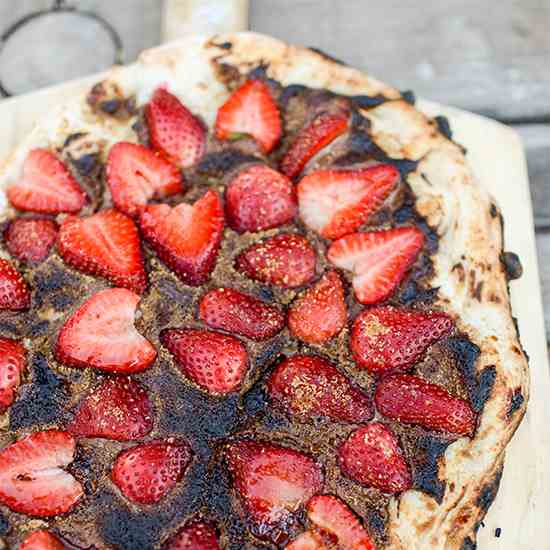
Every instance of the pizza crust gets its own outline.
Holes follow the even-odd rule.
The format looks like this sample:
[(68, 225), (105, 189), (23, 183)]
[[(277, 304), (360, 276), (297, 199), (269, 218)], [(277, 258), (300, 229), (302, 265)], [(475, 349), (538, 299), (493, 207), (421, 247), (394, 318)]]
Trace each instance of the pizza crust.
[[(146, 102), (156, 87), (164, 83), (211, 127), (218, 107), (229, 96), (218, 69), (224, 64), (245, 73), (262, 63), (267, 66), (267, 74), (284, 85), (299, 84), (327, 89), (346, 95), (383, 95), (392, 100), (362, 113), (372, 122), (372, 138), (391, 157), (418, 161), (417, 168), (406, 178), (417, 198), (417, 208), (439, 236), (439, 251), (432, 257), (434, 272), (432, 286), (439, 288), (437, 305), (453, 316), (458, 326), (481, 350), (476, 366), (479, 373), (488, 368), (495, 370), (494, 385), (481, 414), (479, 426), (474, 439), (462, 438), (450, 445), (439, 461), (439, 478), (447, 484), (441, 503), (421, 491), (411, 490), (389, 503), (389, 547), (396, 550), (454, 550), (474, 548), (477, 529), (495, 492), (502, 468), (505, 448), (524, 415), (529, 391), (528, 367), (511, 313), (506, 274), (500, 258), (503, 249), (501, 217), (493, 199), (479, 184), (468, 165), (462, 149), (440, 133), (435, 123), (401, 98), (398, 91), (364, 74), (310, 50), (287, 45), (272, 38), (252, 33), (237, 33), (215, 37), (195, 36), (143, 53), (137, 63), (128, 67), (113, 69), (107, 80), (118, 85), (125, 96), (135, 95), (139, 105)], [(0, 171), (0, 187), (5, 188), (18, 177), (24, 158), (30, 149), (43, 146), (60, 147), (71, 133), (87, 131), (91, 141), (103, 143), (105, 152), (111, 143), (123, 139), (136, 140), (129, 123), (94, 115), (83, 95), (58, 108), (45, 117), (9, 157)], [(0, 209), (2, 219), (10, 214), (4, 193), (0, 193)], [(512, 408), (512, 398), (520, 392), (524, 399), (519, 408)]]

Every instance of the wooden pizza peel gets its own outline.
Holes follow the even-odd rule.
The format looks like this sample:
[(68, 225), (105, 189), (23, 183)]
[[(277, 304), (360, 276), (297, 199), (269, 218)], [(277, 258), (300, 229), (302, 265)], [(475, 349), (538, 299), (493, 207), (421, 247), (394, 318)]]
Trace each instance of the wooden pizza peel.
[[(524, 152), (519, 136), (510, 128), (483, 117), (442, 105), (420, 100), (417, 106), (430, 116), (445, 114), (450, 121), (454, 139), (468, 148), (467, 157), (479, 180), (496, 198), (504, 217), (505, 249), (519, 254), (523, 265), (523, 277), (510, 283), (513, 314), (517, 317), (522, 343), (530, 358), (531, 378), (531, 396), (526, 416), (507, 450), (504, 472), (499, 492), (479, 531), (478, 546), (479, 550), (550, 550), (550, 521), (545, 518), (550, 500), (550, 467), (545, 465), (550, 453), (550, 381), (529, 186)], [(170, 41), (193, 32), (210, 33), (244, 30), (248, 27), (248, 0), (167, 0), (164, 4), (163, 40)], [(100, 79), (101, 75), (89, 77), (0, 102), (0, 159), (4, 158), (31, 129), (35, 121), (52, 107), (86, 88)]]

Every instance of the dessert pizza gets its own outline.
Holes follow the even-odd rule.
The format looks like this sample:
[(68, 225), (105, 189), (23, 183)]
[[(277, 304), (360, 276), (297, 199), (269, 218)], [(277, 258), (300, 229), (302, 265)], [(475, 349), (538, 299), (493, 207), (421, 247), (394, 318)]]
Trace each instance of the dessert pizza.
[(477, 530), (498, 489), (506, 446), (524, 414), (528, 393), (528, 370), (509, 305), (508, 280), (520, 274), (517, 257), (503, 252), (502, 219), (497, 205), (478, 184), (444, 118), (430, 120), (414, 107), (414, 98), (311, 50), (292, 47), (260, 35), (247, 33), (195, 38), (145, 53), (136, 65), (116, 69), (88, 92), (50, 113), (11, 156), (1, 171), (3, 225), (0, 279), (0, 537), (6, 547), (17, 549), (104, 549), (469, 550), (475, 548)]

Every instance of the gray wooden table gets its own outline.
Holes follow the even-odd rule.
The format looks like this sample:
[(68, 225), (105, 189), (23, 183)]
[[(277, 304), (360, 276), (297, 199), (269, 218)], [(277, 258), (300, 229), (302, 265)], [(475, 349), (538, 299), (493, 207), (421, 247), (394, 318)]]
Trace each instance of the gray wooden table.
[[(550, 340), (550, 260), (550, 207), (550, 0), (447, 0), (420, 3), (416, 0), (348, 0), (341, 2), (325, 0), (251, 0), (250, 28), (288, 41), (318, 48), (403, 89), (411, 89), (423, 97), (490, 116), (512, 126), (521, 134), (526, 148), (537, 234), (537, 240), (548, 336)], [(32, 40), (23, 38), (0, 56), (0, 72), (13, 79), (21, 89), (32, 89), (44, 84), (51, 75), (60, 80), (103, 68), (110, 58), (109, 44), (98, 28), (73, 26), (61, 30), (45, 25), (33, 30)], [(124, 43), (126, 60), (131, 61), (142, 49), (158, 44), (160, 35), (161, 3), (157, 0), (73, 0), (74, 4), (102, 15), (118, 30)], [(0, 30), (30, 11), (50, 6), (53, 0), (0, 0)], [(39, 62), (33, 66), (24, 61), (32, 48), (42, 50)], [(76, 38), (91, 45), (80, 55), (70, 46)]]

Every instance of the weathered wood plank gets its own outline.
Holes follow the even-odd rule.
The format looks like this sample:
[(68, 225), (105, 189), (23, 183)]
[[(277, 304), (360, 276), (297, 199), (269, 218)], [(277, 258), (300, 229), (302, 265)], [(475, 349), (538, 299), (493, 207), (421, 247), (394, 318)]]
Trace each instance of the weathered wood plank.
[(255, 0), (251, 3), (250, 28), (290, 41), (319, 48), (400, 88), (412, 89), (419, 95), (444, 103), (504, 119), (519, 117), (550, 116), (550, 71), (541, 69), (550, 65), (550, 2), (539, 0), (503, 0), (499, 2), (480, 2), (476, 0), (451, 0), (419, 3), (415, 0), (380, 0), (376, 1), (352, 0), (337, 2), (330, 0)]

